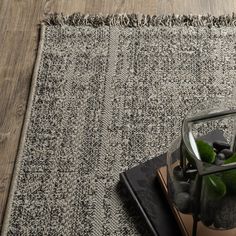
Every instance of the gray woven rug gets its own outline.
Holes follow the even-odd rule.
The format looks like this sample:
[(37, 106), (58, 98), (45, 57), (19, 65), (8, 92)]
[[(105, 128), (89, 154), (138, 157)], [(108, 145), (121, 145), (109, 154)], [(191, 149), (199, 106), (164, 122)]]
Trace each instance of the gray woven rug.
[(210, 17), (174, 16), (156, 17), (129, 15), (117, 15), (105, 17), (74, 14), (69, 17), (52, 15), (41, 29), (41, 38), (24, 129), (3, 228), (2, 235), (39, 235), (57, 236), (61, 235), (100, 236), (141, 235), (135, 224), (135, 215), (129, 214), (118, 192), (117, 187), (120, 172), (147, 160), (167, 150), (168, 145), (180, 134), (181, 121), (189, 109), (200, 102), (212, 98), (226, 96), (231, 97), (236, 78), (236, 38), (235, 17)]

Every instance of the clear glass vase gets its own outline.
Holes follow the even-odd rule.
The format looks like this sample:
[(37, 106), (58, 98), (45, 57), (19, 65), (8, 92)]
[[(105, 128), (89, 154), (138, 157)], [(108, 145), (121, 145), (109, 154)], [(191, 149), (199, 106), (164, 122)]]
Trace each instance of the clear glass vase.
[(174, 141), (169, 148), (167, 155), (168, 191), (169, 196), (179, 211), (186, 214), (192, 214), (194, 219), (195, 227), (200, 219), (206, 226), (216, 229), (230, 229), (236, 227), (236, 148), (235, 133), (236, 104), (233, 99), (213, 101), (200, 104), (190, 111), (183, 121), (181, 137)]

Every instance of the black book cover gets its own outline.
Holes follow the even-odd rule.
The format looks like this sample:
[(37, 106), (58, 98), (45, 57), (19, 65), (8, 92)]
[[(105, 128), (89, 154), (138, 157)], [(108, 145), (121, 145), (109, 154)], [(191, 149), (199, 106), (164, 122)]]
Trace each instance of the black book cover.
[(152, 235), (157, 236), (176, 236), (181, 235), (178, 225), (166, 200), (156, 176), (156, 169), (165, 165), (166, 161), (165, 155), (161, 155), (150, 160), (125, 172), (120, 174), (120, 180), (123, 186), (122, 187), (127, 189), (130, 196), (137, 207), (139, 211), (146, 223)]

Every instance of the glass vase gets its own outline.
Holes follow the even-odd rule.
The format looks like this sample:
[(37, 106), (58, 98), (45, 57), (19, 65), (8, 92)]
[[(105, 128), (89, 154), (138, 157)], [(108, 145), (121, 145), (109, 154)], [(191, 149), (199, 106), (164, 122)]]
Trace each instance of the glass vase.
[(228, 99), (226, 100), (220, 100), (212, 102), (205, 102), (195, 107), (189, 111), (182, 124), (182, 132), (181, 136), (171, 144), (167, 153), (168, 192), (169, 196), (173, 203), (179, 211), (185, 214), (192, 214), (194, 220), (193, 231), (193, 235), (196, 234), (197, 221), (202, 221), (204, 225), (211, 228), (224, 230), (236, 227), (236, 153), (235, 130), (236, 106), (234, 99)]

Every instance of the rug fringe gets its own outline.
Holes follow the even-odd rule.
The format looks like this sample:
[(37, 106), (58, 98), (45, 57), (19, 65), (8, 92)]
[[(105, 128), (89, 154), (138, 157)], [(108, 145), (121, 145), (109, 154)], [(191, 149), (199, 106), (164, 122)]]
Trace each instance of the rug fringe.
[(232, 15), (223, 15), (218, 17), (210, 15), (203, 16), (191, 15), (163, 15), (163, 16), (135, 14), (122, 14), (100, 15), (92, 15), (77, 13), (67, 16), (62, 14), (54, 13), (55, 14), (50, 14), (48, 18), (43, 21), (48, 25), (57, 25), (64, 26), (62, 25), (74, 26), (78, 26), (83, 25), (96, 27), (103, 26), (117, 26), (132, 27), (155, 26), (206, 26), (210, 27), (215, 26), (215, 27), (228, 26), (236, 26), (236, 14), (232, 12)]

